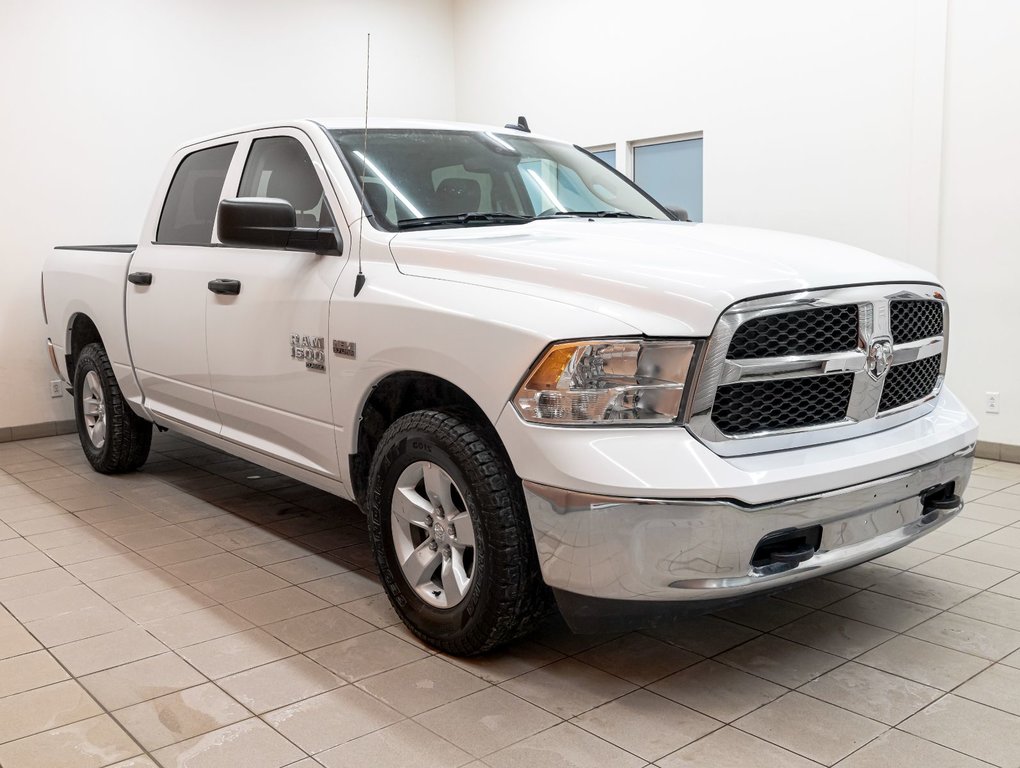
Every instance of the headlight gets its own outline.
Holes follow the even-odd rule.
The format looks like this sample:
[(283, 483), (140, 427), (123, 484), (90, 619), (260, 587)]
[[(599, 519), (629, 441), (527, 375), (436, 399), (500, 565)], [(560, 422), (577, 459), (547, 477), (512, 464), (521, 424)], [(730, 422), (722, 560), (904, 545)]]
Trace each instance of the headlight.
[(547, 350), (530, 372), (514, 399), (518, 411), (525, 420), (538, 423), (579, 425), (632, 423), (661, 424), (674, 422), (679, 414), (684, 388), (696, 348), (696, 342), (675, 340), (592, 340), (555, 344)]

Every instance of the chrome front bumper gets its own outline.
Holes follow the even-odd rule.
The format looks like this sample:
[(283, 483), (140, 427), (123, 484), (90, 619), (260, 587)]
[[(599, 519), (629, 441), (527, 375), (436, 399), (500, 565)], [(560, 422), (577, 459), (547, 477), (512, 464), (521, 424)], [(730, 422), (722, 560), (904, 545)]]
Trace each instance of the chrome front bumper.
[[(962, 496), (970, 476), (974, 455), (974, 445), (937, 461), (867, 483), (815, 495), (752, 506), (726, 500), (678, 500), (630, 499), (587, 495), (527, 482), (523, 483), (543, 576), (547, 584), (560, 594), (633, 603), (644, 601), (720, 601), (781, 587), (873, 559), (905, 545), (935, 529), (960, 512), (962, 501), (943, 509), (923, 508), (922, 496), (932, 489), (952, 483), (952, 494)], [(775, 532), (821, 526), (821, 538), (816, 550), (801, 562), (753, 566), (752, 557), (762, 540)]]

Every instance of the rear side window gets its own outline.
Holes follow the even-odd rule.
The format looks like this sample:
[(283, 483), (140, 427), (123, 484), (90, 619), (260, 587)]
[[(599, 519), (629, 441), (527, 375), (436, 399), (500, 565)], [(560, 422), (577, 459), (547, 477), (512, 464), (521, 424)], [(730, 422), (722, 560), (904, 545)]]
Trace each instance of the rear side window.
[(237, 143), (232, 143), (194, 152), (186, 156), (179, 165), (169, 188), (157, 229), (156, 242), (207, 245), (211, 243), (215, 216), (226, 174)]
[(323, 189), (311, 160), (303, 145), (296, 138), (281, 136), (254, 140), (246, 162), (239, 187), (239, 197), (265, 197), (282, 199), (291, 203), (295, 210), (297, 227), (331, 227), (333, 223), (323, 196)]

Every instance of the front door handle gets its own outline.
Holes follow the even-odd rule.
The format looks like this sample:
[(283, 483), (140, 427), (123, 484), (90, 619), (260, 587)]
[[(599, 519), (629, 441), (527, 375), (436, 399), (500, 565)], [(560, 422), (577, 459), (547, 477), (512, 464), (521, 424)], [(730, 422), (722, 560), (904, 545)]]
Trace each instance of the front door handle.
[(127, 278), (130, 283), (141, 286), (150, 286), (152, 283), (152, 274), (147, 272), (134, 272), (129, 274)]
[(239, 280), (227, 279), (213, 279), (208, 284), (208, 288), (211, 292), (222, 295), (239, 295), (241, 288), (241, 283)]

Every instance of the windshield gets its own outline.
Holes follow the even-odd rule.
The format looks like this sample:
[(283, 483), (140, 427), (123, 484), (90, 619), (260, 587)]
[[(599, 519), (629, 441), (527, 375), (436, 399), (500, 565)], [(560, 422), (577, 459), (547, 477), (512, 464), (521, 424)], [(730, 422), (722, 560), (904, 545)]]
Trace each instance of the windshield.
[(384, 229), (393, 230), (425, 227), (525, 223), (536, 218), (553, 218), (577, 215), (668, 220), (669, 216), (650, 198), (622, 176), (587, 153), (571, 145), (528, 137), (470, 130), (370, 129), (366, 138), (363, 130), (331, 130), (359, 187), (364, 181), (365, 201), (375, 221)]

